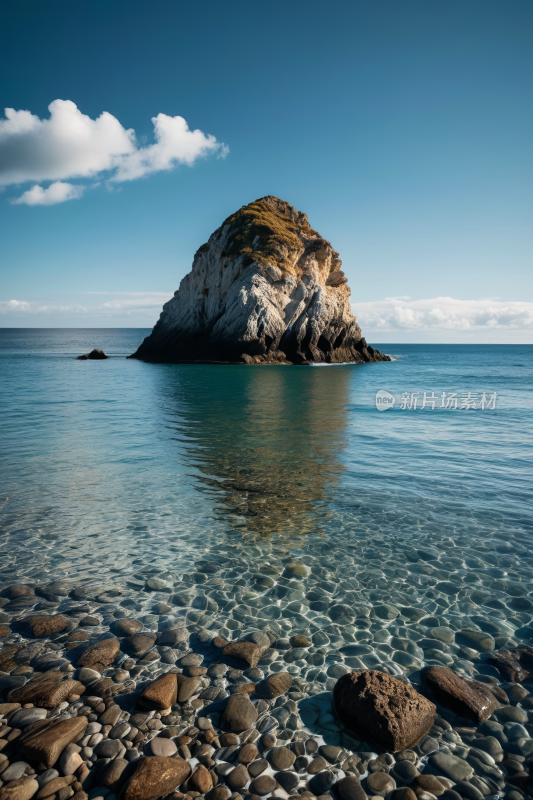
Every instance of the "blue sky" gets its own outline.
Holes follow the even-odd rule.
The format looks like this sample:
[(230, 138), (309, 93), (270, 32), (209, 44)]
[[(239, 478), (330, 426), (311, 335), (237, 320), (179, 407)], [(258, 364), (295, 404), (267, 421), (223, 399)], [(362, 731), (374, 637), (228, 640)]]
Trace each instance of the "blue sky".
[[(184, 3), (172, 1), (18, 2), (4, 4), (1, 106), (34, 114), (25, 145), (17, 133), (0, 140), (0, 214), (1, 234), (0, 326), (75, 327), (152, 326), (161, 307), (190, 268), (195, 251), (234, 209), (268, 193), (280, 196), (308, 214), (311, 224), (340, 251), (359, 319), (370, 341), (533, 341), (533, 156), (533, 47), (533, 4), (528, 0), (388, 0), (357, 2)], [(51, 167), (37, 163), (42, 121), (50, 118), (49, 104), (68, 100), (92, 121), (107, 111), (121, 131), (135, 131), (134, 153), (121, 168), (110, 168), (95, 138), (94, 171), (84, 175), (64, 163)], [(191, 130), (203, 131), (193, 163), (163, 166), (157, 151), (141, 150), (142, 169), (138, 170), (138, 150), (154, 144), (154, 117), (183, 117)], [(60, 147), (51, 159), (68, 159), (67, 147)]]

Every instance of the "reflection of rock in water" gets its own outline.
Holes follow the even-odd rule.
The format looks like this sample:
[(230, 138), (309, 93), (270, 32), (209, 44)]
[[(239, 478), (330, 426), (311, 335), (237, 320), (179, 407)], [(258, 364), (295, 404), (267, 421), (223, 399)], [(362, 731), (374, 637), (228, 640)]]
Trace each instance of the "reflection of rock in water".
[(180, 390), (186, 406), (179, 404), (180, 418), (193, 442), (187, 449), (191, 464), (200, 469), (199, 488), (214, 496), (233, 524), (242, 529), (260, 533), (316, 531), (321, 513), (320, 504), (326, 501), (342, 467), (337, 458), (338, 452), (344, 447), (349, 383), (353, 376), (353, 368), (339, 368), (288, 370), (274, 367), (266, 370), (251, 370), (222, 367), (209, 371), (210, 397), (205, 396), (205, 383), (195, 382), (194, 370), (210, 368), (196, 367), (192, 372), (179, 374)]

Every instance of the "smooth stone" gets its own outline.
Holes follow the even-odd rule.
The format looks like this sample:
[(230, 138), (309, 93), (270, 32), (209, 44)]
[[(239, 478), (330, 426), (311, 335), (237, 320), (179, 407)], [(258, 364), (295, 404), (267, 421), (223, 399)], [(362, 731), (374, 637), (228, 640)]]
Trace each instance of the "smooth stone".
[(229, 787), (234, 791), (244, 788), (251, 778), (246, 767), (244, 764), (240, 764), (232, 770), (226, 777), (226, 781)]
[(195, 695), (201, 687), (202, 681), (200, 677), (192, 677), (190, 678), (186, 677), (181, 679), (179, 683), (177, 698), (178, 702), (182, 704), (186, 703), (189, 699)]
[(10, 700), (20, 702), (24, 704), (31, 703), (35, 704), (42, 708), (49, 709), (53, 709), (72, 695), (79, 695), (83, 693), (85, 688), (80, 682), (68, 679), (64, 681), (49, 680), (43, 679), (35, 682), (31, 682), (20, 688), (10, 692), (9, 697)]
[(249, 788), (250, 794), (256, 794), (261, 797), (273, 792), (276, 786), (276, 782), (273, 777), (266, 775), (260, 775), (252, 781)]
[(317, 773), (309, 782), (309, 787), (315, 795), (320, 796), (329, 792), (335, 781), (336, 776), (328, 770)]
[(493, 637), (489, 634), (476, 630), (466, 628), (468, 629), (462, 629), (455, 634), (455, 639), (458, 644), (467, 646), (479, 651), (492, 651), (495, 647), (495, 642)]
[(191, 790), (200, 792), (200, 794), (204, 794), (212, 788), (213, 784), (213, 778), (207, 768), (203, 764), (198, 764), (193, 773), (187, 782), (187, 791)]
[(23, 777), (13, 781), (0, 789), (0, 800), (28, 800), (39, 790), (39, 785), (33, 777)]
[(120, 644), (118, 638), (110, 638), (95, 643), (87, 648), (77, 660), (77, 665), (81, 667), (86, 667), (97, 671), (102, 672), (113, 663), (114, 659), (120, 648)]
[(295, 753), (284, 746), (273, 748), (269, 755), (269, 760), (275, 770), (280, 771), (290, 769), (294, 763), (296, 757)]
[(292, 687), (293, 679), (289, 673), (285, 672), (279, 672), (269, 676), (258, 684), (256, 690), (259, 696), (263, 696), (272, 699), (282, 695), (289, 691)]
[(417, 796), (424, 792), (428, 792), (436, 797), (440, 796), (445, 791), (446, 787), (441, 781), (441, 779), (429, 774), (424, 774), (419, 776), (411, 783), (411, 787)]
[(139, 700), (139, 705), (144, 708), (155, 710), (160, 710), (170, 708), (173, 704), (177, 702), (178, 692), (177, 674), (167, 673), (154, 681), (144, 689)]
[(289, 794), (297, 787), (300, 782), (300, 778), (295, 772), (291, 771), (282, 771), (276, 773), (274, 777), (277, 782), (281, 787), (285, 791)]
[(265, 771), (269, 766), (268, 762), (263, 758), (254, 761), (247, 766), (248, 771), (251, 777), (253, 778), (257, 777)]
[(191, 768), (187, 761), (179, 757), (165, 758), (152, 756), (139, 759), (135, 771), (128, 781), (122, 791), (121, 800), (151, 800), (168, 794), (181, 785), (191, 772)]
[(86, 667), (84, 667), (79, 670), (78, 675), (78, 680), (86, 686), (87, 686), (94, 682), (102, 677), (100, 672)]
[(22, 708), (12, 715), (9, 721), (10, 727), (15, 728), (23, 728), (36, 721), (45, 719), (48, 713), (46, 709), (40, 708)]
[(24, 775), (25, 771), (30, 766), (25, 762), (20, 761), (10, 764), (4, 771), (0, 773), (2, 777), (1, 778), (4, 784), (10, 781), (19, 779)]
[[(416, 800), (416, 794), (410, 788), (406, 787), (402, 787), (393, 791), (390, 796), (390, 800)], [(461, 800), (460, 796), (455, 800)]]
[(122, 645), (124, 652), (130, 653), (137, 658), (143, 658), (154, 645), (157, 637), (153, 634), (143, 633), (136, 633), (123, 640)]
[(185, 667), (189, 667), (200, 666), (203, 661), (203, 655), (196, 653), (190, 653), (180, 659), (180, 666)]
[(308, 648), (312, 646), (312, 642), (304, 635), (295, 635), (290, 639), (290, 643), (293, 648)]
[(30, 730), (22, 733), (17, 742), (18, 754), (32, 761), (40, 762), (47, 768), (52, 768), (62, 752), (69, 743), (83, 733), (88, 723), (86, 716), (81, 716), (63, 720), (53, 720), (37, 730)]
[(429, 757), (429, 764), (442, 775), (456, 782), (470, 778), (475, 770), (471, 767), (467, 762), (456, 756), (439, 752)]
[(129, 763), (127, 759), (123, 758), (115, 758), (110, 762), (105, 770), (101, 779), (102, 786), (115, 793), (122, 785), (126, 776), (125, 772), (129, 767)]
[(120, 635), (125, 636), (130, 636), (142, 630), (143, 624), (139, 620), (132, 618), (123, 618), (125, 619), (115, 620), (112, 625), (113, 630)]
[(111, 739), (120, 739), (125, 737), (131, 730), (131, 726), (126, 722), (120, 722), (113, 727), (107, 736)]
[(53, 615), (51, 616), (33, 616), (25, 618), (24, 621), (32, 629), (33, 635), (37, 637), (48, 636), (62, 631), (69, 627), (73, 627), (65, 617), (58, 615)]
[(400, 615), (400, 611), (395, 606), (388, 604), (384, 603), (376, 605), (373, 609), (375, 613), (380, 619), (387, 620), (391, 620), (396, 618)]
[(236, 641), (228, 644), (223, 648), (223, 654), (234, 658), (246, 661), (251, 668), (256, 667), (261, 657), (261, 650), (255, 642), (245, 641)]
[(393, 775), (396, 781), (401, 784), (410, 783), (419, 773), (414, 764), (411, 761), (405, 760), (394, 765), (393, 770)]
[(150, 748), (152, 756), (163, 757), (169, 757), (174, 755), (178, 749), (175, 743), (172, 739), (163, 738), (162, 736), (157, 736), (150, 741)]
[(59, 772), (54, 769), (49, 769), (37, 776), (37, 781), (40, 788), (54, 779), (59, 777)]
[(248, 694), (242, 693), (230, 695), (221, 719), (221, 727), (225, 730), (238, 733), (247, 730), (253, 726), (258, 716), (257, 710), (249, 698)]
[(528, 715), (526, 711), (517, 707), (507, 706), (495, 710), (494, 714), (500, 722), (508, 722), (527, 723), (528, 719)]
[(368, 775), (366, 779), (366, 786), (367, 794), (374, 796), (384, 797), (396, 788), (396, 784), (393, 778), (388, 774), (384, 772), (376, 772)]
[(122, 754), (124, 747), (120, 740), (108, 739), (103, 739), (94, 749), (94, 753), (98, 756), (104, 758), (114, 758)]
[[(361, 785), (359, 778), (355, 776), (346, 776), (340, 779), (335, 785), (335, 792), (339, 800), (366, 800), (366, 794)], [(409, 798), (401, 798), (398, 800), (414, 800)]]

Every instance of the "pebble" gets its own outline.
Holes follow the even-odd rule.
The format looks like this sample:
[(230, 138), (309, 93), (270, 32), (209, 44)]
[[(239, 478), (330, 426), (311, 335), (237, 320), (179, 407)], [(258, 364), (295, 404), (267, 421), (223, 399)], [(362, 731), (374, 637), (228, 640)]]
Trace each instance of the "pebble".
[(283, 770), (290, 769), (294, 763), (296, 756), (290, 749), (284, 746), (279, 746), (272, 749), (269, 755), (269, 760), (275, 770), (281, 771)]
[(20, 761), (11, 764), (1, 773), (1, 779), (4, 783), (21, 778), (26, 770), (30, 767), (26, 762)]
[(48, 713), (46, 709), (36, 708), (21, 708), (13, 714), (13, 715), (10, 719), (10, 726), (14, 728), (23, 728), (39, 720), (47, 719)]

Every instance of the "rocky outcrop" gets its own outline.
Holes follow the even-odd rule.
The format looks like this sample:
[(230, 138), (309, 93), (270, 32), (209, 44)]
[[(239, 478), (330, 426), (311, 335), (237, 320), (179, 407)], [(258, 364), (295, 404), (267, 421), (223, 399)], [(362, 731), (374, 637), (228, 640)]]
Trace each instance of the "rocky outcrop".
[(390, 359), (367, 344), (350, 308), (350, 293), (338, 253), (310, 226), (306, 215), (279, 199), (268, 195), (244, 207), (226, 219), (195, 255), (191, 272), (185, 276), (173, 298), (164, 305), (159, 321), (133, 357), (147, 361), (303, 364), (309, 362), (328, 363), (384, 361)]
[(344, 726), (365, 740), (370, 740), (394, 752), (415, 746), (430, 730), (436, 715), (435, 705), (417, 692), (412, 686), (384, 673), (372, 670), (363, 670), (346, 674), (337, 681), (333, 691), (334, 706), (337, 714)]
[(94, 349), (90, 352), (77, 357), (77, 360), (98, 360), (107, 359), (108, 357), (102, 350), (98, 349)]

